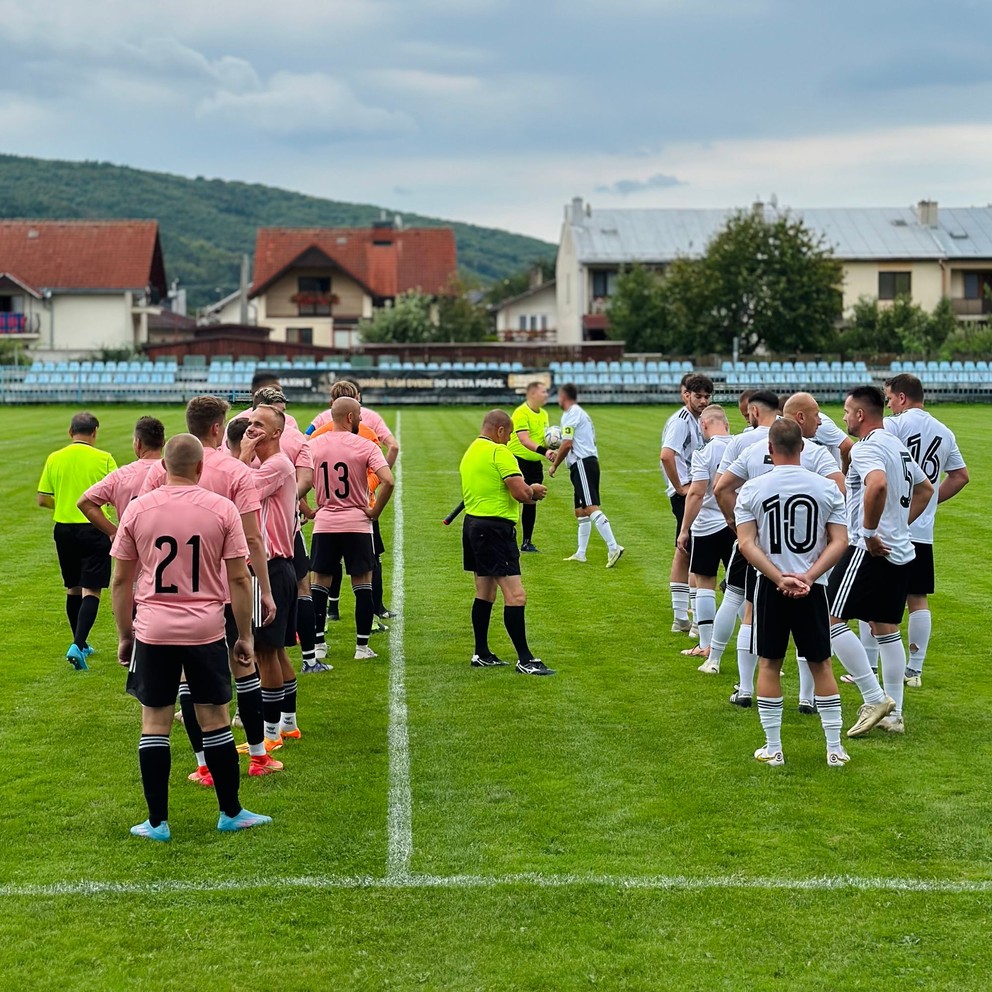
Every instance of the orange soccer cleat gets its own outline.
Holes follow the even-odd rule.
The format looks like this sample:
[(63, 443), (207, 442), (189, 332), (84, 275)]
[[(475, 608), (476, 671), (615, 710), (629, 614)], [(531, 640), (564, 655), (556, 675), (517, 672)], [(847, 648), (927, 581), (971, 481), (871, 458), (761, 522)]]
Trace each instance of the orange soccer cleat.
[(207, 766), (198, 766), (195, 772), (188, 774), (188, 780), (208, 788), (214, 788), (214, 782)]
[(281, 771), (285, 768), (283, 764), (267, 754), (263, 756), (252, 756), (250, 760), (248, 771), (248, 776), (262, 776)]

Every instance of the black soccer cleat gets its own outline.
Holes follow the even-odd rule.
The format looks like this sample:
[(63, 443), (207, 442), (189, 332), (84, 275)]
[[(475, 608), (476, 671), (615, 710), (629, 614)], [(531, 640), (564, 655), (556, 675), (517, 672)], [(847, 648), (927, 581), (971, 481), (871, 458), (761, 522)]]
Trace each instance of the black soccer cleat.
[(752, 696), (748, 695), (742, 694), (739, 686), (736, 686), (734, 691), (728, 700), (730, 704), (743, 708), (750, 708), (752, 705)]
[(339, 608), (337, 604), (332, 605), (328, 604), (326, 619), (330, 622), (336, 622), (340, 621)]
[(539, 549), (531, 542), (525, 542), (521, 547), (521, 552), (528, 553), (539, 553)]
[(808, 700), (800, 700), (798, 706), (798, 712), (803, 715), (812, 715), (818, 712), (815, 702), (812, 702)]
[(530, 661), (524, 662), (518, 660), (515, 667), (515, 671), (520, 674), (542, 676), (551, 676), (556, 674), (556, 671), (545, 666), (540, 659), (531, 659)]
[(494, 654), (491, 653), (483, 656), (476, 654), (473, 655), (470, 663), (472, 667), (504, 667), (510, 664), (500, 659)]

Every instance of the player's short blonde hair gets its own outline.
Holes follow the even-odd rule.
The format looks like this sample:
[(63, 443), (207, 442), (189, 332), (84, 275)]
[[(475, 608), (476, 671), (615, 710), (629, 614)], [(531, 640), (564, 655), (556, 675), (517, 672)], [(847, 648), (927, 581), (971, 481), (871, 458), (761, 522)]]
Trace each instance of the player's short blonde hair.
[(704, 408), (700, 415), (700, 422), (715, 420), (719, 420), (724, 424), (729, 426), (729, 421), (725, 409), (720, 404), (711, 404)]

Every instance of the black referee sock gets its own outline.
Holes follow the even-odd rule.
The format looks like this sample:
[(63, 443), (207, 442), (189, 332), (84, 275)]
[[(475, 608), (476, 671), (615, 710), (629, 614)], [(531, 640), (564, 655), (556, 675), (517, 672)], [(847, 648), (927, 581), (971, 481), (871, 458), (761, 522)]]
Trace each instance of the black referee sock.
[(383, 578), (381, 557), (376, 555), (372, 575), (372, 584), (373, 610), (375, 614), (380, 614), (386, 611), (383, 602)]
[(143, 788), (149, 812), (149, 821), (153, 827), (157, 827), (168, 818), (168, 786), (171, 767), (171, 752), (168, 735), (142, 734), (139, 743), (139, 764)]
[(315, 583), (311, 583), (311, 599), (314, 616), (315, 643), (319, 645), (325, 643), (325, 631), (327, 612), (328, 592), (327, 588)]
[(87, 640), (96, 619), (100, 601), (98, 596), (83, 596), (80, 606), (74, 632), (74, 643), (82, 650), (87, 646)]
[(531, 504), (523, 504), (521, 512), (522, 540), (522, 544), (526, 545), (531, 543), (536, 519), (536, 506)]
[(82, 599), (82, 594), (66, 594), (66, 613), (70, 629), (70, 633), (74, 638)]
[[(235, 681), (237, 696), (238, 709), (247, 741), (251, 745), (257, 745), (262, 744), (264, 737), (264, 726), (261, 683), (257, 671), (249, 675), (239, 678)], [(204, 735), (204, 749), (206, 745), (206, 735)]]
[(238, 756), (230, 726), (203, 734), (203, 749), (207, 766), (213, 779), (219, 807), (222, 812), (231, 817), (236, 816), (242, 809), (239, 800), (239, 780), (240, 772)]
[(183, 723), (192, 749), (195, 755), (199, 755), (203, 749), (202, 735), (197, 718), (194, 703), (187, 683), (181, 681), (179, 689), (179, 701), (183, 719)]
[(516, 651), (519, 661), (524, 662), (532, 661), (533, 657), (527, 642), (525, 628), (525, 606), (512, 606), (506, 605), (504, 609), (504, 624)]
[(312, 596), (300, 596), (297, 601), (297, 631), (304, 664), (313, 664), (315, 660), (315, 614)]
[(484, 658), (491, 654), (488, 644), (488, 632), (494, 603), (476, 597), (473, 602), (472, 611), (472, 621), (475, 643), (475, 654)]
[(355, 594), (355, 615), (357, 642), (358, 647), (367, 646), (371, 632), (374, 612), (373, 607), (373, 600), (371, 584), (363, 583), (352, 586)]

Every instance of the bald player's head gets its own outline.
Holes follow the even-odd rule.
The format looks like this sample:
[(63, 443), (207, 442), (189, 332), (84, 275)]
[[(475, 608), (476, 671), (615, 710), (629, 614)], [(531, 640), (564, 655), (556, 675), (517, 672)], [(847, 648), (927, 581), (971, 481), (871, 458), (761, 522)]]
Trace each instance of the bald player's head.
[(812, 395), (806, 392), (794, 393), (787, 399), (783, 407), (783, 415), (798, 424), (804, 438), (812, 438), (815, 434), (820, 425), (818, 403)]
[(342, 430), (357, 434), (361, 420), (361, 408), (359, 402), (354, 398), (347, 396), (340, 396), (332, 402), (331, 413), (336, 430)]
[(788, 419), (780, 419), (770, 426), (768, 437), (769, 452), (774, 464), (799, 464), (803, 443), (803, 436), (797, 423)]
[(204, 450), (201, 441), (193, 435), (188, 433), (174, 435), (165, 445), (163, 456), (168, 477), (184, 480), (195, 483), (199, 480), (203, 465)]
[(705, 407), (702, 411), (699, 418), (700, 428), (706, 440), (718, 435), (725, 435), (729, 433), (729, 423), (726, 412), (722, 406), (717, 404), (712, 404)]
[(506, 412), (495, 408), (486, 414), (482, 423), (481, 435), (503, 445), (508, 441), (512, 431), (512, 420)]

